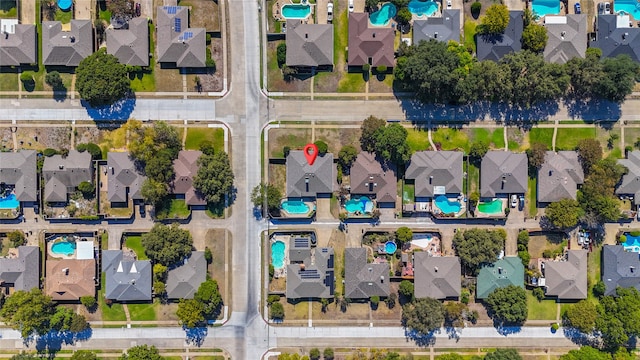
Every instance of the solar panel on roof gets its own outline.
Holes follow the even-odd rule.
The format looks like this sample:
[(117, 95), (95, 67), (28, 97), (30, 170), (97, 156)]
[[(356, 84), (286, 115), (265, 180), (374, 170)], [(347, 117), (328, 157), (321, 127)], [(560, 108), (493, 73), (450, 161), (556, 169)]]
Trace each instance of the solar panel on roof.
[(181, 32), (181, 19), (179, 18), (175, 18), (174, 21), (174, 31), (177, 32)]
[(185, 32), (184, 35), (184, 39), (187, 40), (193, 37), (193, 32), (192, 32), (188, 31), (190, 32)]
[(165, 7), (165, 8), (167, 12), (167, 13), (172, 15), (176, 14), (177, 10), (177, 7), (175, 6), (167, 6), (169, 7)]

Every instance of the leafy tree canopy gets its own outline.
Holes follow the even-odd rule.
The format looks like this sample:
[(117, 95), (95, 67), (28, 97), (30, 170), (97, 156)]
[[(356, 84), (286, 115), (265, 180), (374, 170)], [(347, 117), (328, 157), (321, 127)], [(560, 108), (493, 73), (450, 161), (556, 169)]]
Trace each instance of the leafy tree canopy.
[(159, 353), (158, 349), (154, 346), (150, 346), (146, 345), (139, 345), (128, 349), (120, 358), (120, 360), (162, 360), (163, 358)]
[(40, 334), (44, 334), (51, 330), (50, 323), (51, 318), (55, 312), (55, 306), (50, 297), (45, 295), (38, 289), (35, 288), (30, 291), (18, 291), (6, 298), (4, 304), (0, 310), (0, 319), (14, 329), (20, 331), (23, 338), (27, 338), (31, 335)]
[(344, 173), (348, 173), (351, 166), (355, 160), (358, 154), (357, 150), (354, 146), (350, 145), (345, 145), (340, 149), (338, 156), (338, 163), (342, 168)]
[(106, 49), (101, 49), (82, 60), (76, 70), (76, 88), (79, 93), (81, 98), (85, 100), (92, 106), (97, 106), (110, 105), (123, 98), (130, 92), (130, 82), (125, 65), (119, 63), (117, 58), (113, 55), (107, 54)]
[(571, 228), (577, 225), (579, 219), (584, 213), (578, 201), (566, 198), (556, 202), (550, 203), (545, 210), (545, 215), (548, 219), (556, 228), (563, 229)]
[(192, 299), (181, 299), (178, 305), (178, 309), (176, 314), (179, 319), (182, 326), (190, 328), (194, 328), (205, 321), (204, 312), (204, 304), (198, 300)]
[(488, 297), (487, 301), (492, 317), (498, 322), (502, 324), (523, 324), (526, 319), (528, 314), (527, 309), (527, 302), (526, 293), (524, 289), (520, 287), (512, 285), (495, 289)]
[(624, 345), (628, 342), (629, 338), (640, 334), (640, 292), (634, 288), (623, 288), (617, 287), (616, 292), (617, 296), (605, 296), (600, 299), (600, 303), (597, 307), (596, 330), (601, 332), (605, 348), (615, 350), (619, 347)]
[(220, 294), (217, 282), (214, 280), (209, 279), (201, 284), (195, 294), (194, 299), (202, 303), (204, 307), (203, 311), (203, 315), (207, 318), (211, 318), (216, 317), (218, 313), (222, 304), (222, 298)]
[(148, 177), (143, 183), (141, 187), (141, 194), (145, 202), (156, 205), (162, 201), (168, 194), (168, 185), (164, 183), (154, 180)]
[(537, 171), (543, 164), (545, 160), (546, 152), (549, 150), (546, 144), (537, 142), (532, 144), (530, 148), (526, 151), (528, 159), (529, 166)]
[(498, 349), (492, 352), (487, 353), (484, 359), (487, 360), (522, 360), (522, 358), (519, 354), (517, 350), (512, 348), (501, 348), (503, 349)]
[(480, 33), (485, 34), (495, 35), (504, 33), (504, 32), (508, 25), (509, 21), (509, 11), (506, 5), (498, 4), (492, 4), (487, 10), (484, 17), (482, 18), (481, 23), (478, 29)]
[(454, 235), (453, 244), (457, 254), (460, 258), (462, 265), (467, 273), (475, 274), (481, 264), (495, 261), (498, 255), (503, 248), (506, 235), (505, 231), (496, 230), (494, 231), (482, 229), (470, 229), (463, 232), (459, 231)]
[(427, 335), (441, 327), (444, 321), (444, 312), (442, 303), (438, 300), (431, 298), (423, 298), (403, 305), (402, 313), (402, 321), (404, 326), (415, 331), (421, 335)]
[(590, 138), (580, 140), (577, 146), (577, 150), (579, 155), (579, 158), (583, 167), (585, 174), (588, 174), (594, 164), (601, 160), (603, 155), (603, 151), (602, 147), (600, 143), (597, 139)]
[(220, 203), (225, 199), (225, 195), (230, 194), (233, 187), (234, 176), (227, 153), (223, 152), (217, 152), (213, 155), (202, 155), (198, 161), (199, 169), (193, 183), (195, 189), (202, 194), (209, 203)]
[(522, 42), (523, 48), (531, 51), (535, 53), (541, 53), (544, 49), (547, 43), (548, 37), (546, 29), (544, 26), (535, 23), (531, 23), (524, 28), (522, 35)]
[(267, 184), (261, 183), (252, 190), (251, 197), (252, 202), (256, 208), (262, 208), (264, 203), (265, 195), (267, 200), (267, 204), (269, 211), (279, 209), (280, 205), (280, 201), (282, 200), (283, 196), (278, 187), (272, 184)]
[(382, 119), (375, 117), (371, 115), (362, 122), (361, 129), (361, 134), (360, 141), (362, 149), (365, 151), (373, 152), (375, 150), (377, 138), (377, 133), (383, 129), (386, 125), (386, 121)]
[(586, 300), (581, 300), (581, 301), (568, 308), (564, 316), (565, 319), (568, 325), (575, 328), (580, 331), (587, 334), (593, 332), (597, 316), (597, 310), (595, 305), (592, 301)]
[(191, 253), (193, 242), (191, 235), (188, 230), (181, 229), (177, 224), (167, 225), (156, 223), (149, 232), (142, 235), (141, 242), (145, 250), (145, 254), (155, 263), (159, 263), (166, 266), (172, 265), (185, 258)]

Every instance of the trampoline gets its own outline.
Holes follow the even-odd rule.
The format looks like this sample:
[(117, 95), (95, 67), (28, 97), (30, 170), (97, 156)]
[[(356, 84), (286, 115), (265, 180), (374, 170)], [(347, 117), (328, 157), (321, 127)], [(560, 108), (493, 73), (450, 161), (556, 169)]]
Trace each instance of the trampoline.
[(58, 0), (57, 3), (58, 7), (62, 10), (65, 11), (70, 9), (72, 5), (72, 0)]

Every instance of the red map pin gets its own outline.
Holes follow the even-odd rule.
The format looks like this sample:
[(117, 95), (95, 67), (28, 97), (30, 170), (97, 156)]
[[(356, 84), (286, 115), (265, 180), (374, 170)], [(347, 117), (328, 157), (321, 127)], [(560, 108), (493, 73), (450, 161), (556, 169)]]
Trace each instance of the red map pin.
[(318, 153), (318, 149), (316, 145), (312, 143), (310, 143), (305, 146), (303, 151), (309, 165), (313, 165), (313, 164), (317, 157)]

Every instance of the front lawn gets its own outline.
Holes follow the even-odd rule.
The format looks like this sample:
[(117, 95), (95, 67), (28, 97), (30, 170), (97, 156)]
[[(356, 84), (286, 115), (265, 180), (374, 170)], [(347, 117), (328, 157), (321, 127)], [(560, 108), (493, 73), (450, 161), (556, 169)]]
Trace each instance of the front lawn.
[(19, 82), (19, 78), (17, 72), (0, 72), (0, 91), (18, 91)]
[(346, 93), (361, 92), (365, 92), (365, 82), (362, 73), (358, 72), (352, 73), (344, 73), (338, 84), (337, 92)]
[(548, 320), (552, 321), (556, 319), (557, 307), (557, 303), (553, 300), (548, 300), (538, 301), (536, 297), (532, 293), (532, 291), (526, 291), (527, 295), (528, 315), (528, 320)]
[(107, 305), (104, 297), (105, 281), (105, 273), (102, 273), (101, 278), (101, 289), (98, 294), (98, 302), (99, 306), (102, 316), (102, 321), (126, 321), (126, 315), (123, 308), (123, 305), (119, 303), (112, 303), (111, 305)]
[(155, 312), (156, 304), (154, 303), (150, 303), (148, 304), (129, 304), (127, 305), (130, 315), (132, 321), (156, 321), (156, 310)]
[(141, 243), (141, 236), (126, 236), (125, 245), (128, 248), (134, 251), (136, 254), (138, 260), (148, 260), (148, 258), (145, 253), (144, 248)]
[(474, 22), (469, 20), (465, 20), (464, 25), (464, 44), (467, 49), (472, 49), (475, 54), (476, 51), (476, 46), (475, 37), (477, 24)]
[(185, 146), (185, 150), (199, 150), (200, 144), (204, 141), (208, 141), (212, 142), (214, 147), (215, 151), (224, 151), (224, 130), (220, 128), (188, 128), (186, 137)]
[[(587, 138), (596, 138), (596, 132), (595, 128), (591, 127), (589, 128), (559, 128), (557, 132), (556, 141), (556, 150), (574, 150), (580, 141)], [(607, 144), (602, 144), (604, 148)]]
[(191, 212), (189, 208), (184, 199), (167, 199), (156, 206), (155, 210), (155, 214), (156, 218), (161, 220), (168, 219), (183, 219), (188, 217)]
[(429, 150), (430, 146), (428, 138), (428, 133), (426, 130), (419, 128), (414, 128), (412, 129), (408, 129), (408, 135), (406, 141), (410, 148), (412, 152), (419, 151)]
[(432, 132), (432, 139), (435, 144), (440, 144), (442, 150), (461, 150), (468, 154), (470, 144), (469, 143), (469, 138), (466, 132), (462, 130), (451, 128), (439, 128)]
[(553, 132), (553, 128), (534, 128), (529, 131), (529, 144), (533, 145), (535, 143), (542, 143), (547, 145), (548, 149), (552, 149)]

